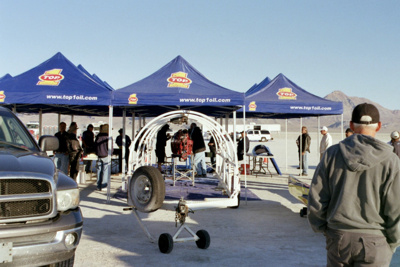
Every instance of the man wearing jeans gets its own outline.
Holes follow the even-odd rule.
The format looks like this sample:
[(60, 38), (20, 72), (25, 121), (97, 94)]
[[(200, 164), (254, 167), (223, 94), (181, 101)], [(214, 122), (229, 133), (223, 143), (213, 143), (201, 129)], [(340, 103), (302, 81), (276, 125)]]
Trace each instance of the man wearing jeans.
[(190, 133), (190, 138), (193, 142), (194, 162), (194, 164), (196, 168), (197, 176), (200, 177), (207, 177), (205, 158), (205, 152), (206, 148), (203, 136), (200, 128), (194, 123), (191, 124)]
[(299, 165), (299, 169), (302, 169), (302, 176), (307, 176), (308, 174), (308, 153), (310, 153), (310, 150), (311, 138), (308, 133), (308, 130), (306, 126), (302, 126), (302, 134), (297, 138), (296, 142), (298, 147), (299, 157), (299, 162), (301, 162)]
[(389, 266), (393, 254), (400, 241), (400, 160), (393, 152), (393, 148), (385, 143), (375, 139), (376, 132), (380, 131), (381, 125), (378, 109), (372, 104), (365, 103), (356, 106), (353, 112), (349, 127), (356, 133), (328, 149), (323, 156), (315, 172), (311, 185), (308, 198), (308, 219), (314, 231), (323, 232), (326, 237), (327, 259), (328, 266)]
[(95, 141), (96, 149), (96, 153), (98, 157), (97, 166), (97, 190), (100, 191), (107, 186), (110, 178), (110, 169), (111, 161), (108, 156), (108, 141), (109, 137), (108, 133), (109, 129), (108, 123), (100, 126), (100, 132), (97, 136)]
[(54, 135), (58, 138), (59, 142), (59, 146), (58, 150), (54, 151), (54, 161), (57, 169), (58, 169), (64, 173), (64, 174), (68, 175), (69, 155), (67, 145), (68, 134), (66, 131), (66, 123), (62, 121), (59, 125), (59, 131)]

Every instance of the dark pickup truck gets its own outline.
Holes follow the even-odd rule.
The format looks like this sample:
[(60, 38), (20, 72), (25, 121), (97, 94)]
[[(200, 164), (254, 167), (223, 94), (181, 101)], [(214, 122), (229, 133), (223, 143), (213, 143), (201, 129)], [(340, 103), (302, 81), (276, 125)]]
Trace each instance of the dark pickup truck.
[(83, 223), (83, 218), (79, 206), (79, 189), (75, 181), (55, 168), (53, 161), (47, 156), (46, 151), (52, 151), (58, 149), (58, 139), (53, 136), (44, 136), (40, 138), (38, 145), (26, 128), (12, 112), (4, 107), (0, 107), (0, 266), (73, 266), (75, 251), (81, 238)]

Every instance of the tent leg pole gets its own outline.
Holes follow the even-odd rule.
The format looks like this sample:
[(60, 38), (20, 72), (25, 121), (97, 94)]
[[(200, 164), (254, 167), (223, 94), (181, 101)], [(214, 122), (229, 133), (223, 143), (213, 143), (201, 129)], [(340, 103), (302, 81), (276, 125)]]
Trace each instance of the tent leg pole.
[(132, 141), (135, 137), (135, 112), (132, 112), (132, 129), (131, 136), (132, 138), (131, 137)]
[(40, 109), (39, 112), (39, 137), (42, 136), (42, 126), (43, 128), (42, 123), (42, 109)]
[(112, 139), (113, 117), (113, 106), (109, 106), (109, 129), (108, 136), (109, 134), (108, 143), (108, 160), (110, 165), (108, 169), (108, 176), (109, 180), (107, 186), (107, 202), (109, 205), (110, 201), (110, 192), (111, 182), (112, 156)]
[(126, 143), (126, 136), (125, 138), (126, 130), (126, 110), (124, 107), (123, 113), (123, 117), (122, 126), (123, 130), (122, 141), (121, 155), (122, 161), (122, 165), (121, 163), (122, 170), (120, 170), (123, 178), (123, 175), (124, 177), (126, 165), (125, 161)]
[(288, 120), (286, 117), (285, 122), (285, 135), (286, 143), (285, 141), (286, 161), (286, 173), (288, 170)]

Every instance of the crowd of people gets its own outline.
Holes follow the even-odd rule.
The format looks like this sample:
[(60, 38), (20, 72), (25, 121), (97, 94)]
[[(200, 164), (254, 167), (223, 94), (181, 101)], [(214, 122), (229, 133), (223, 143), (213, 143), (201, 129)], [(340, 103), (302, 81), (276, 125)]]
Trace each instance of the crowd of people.
[[(108, 156), (108, 142), (109, 138), (108, 136), (109, 128), (107, 123), (100, 126), (100, 132), (95, 136), (93, 130), (94, 128), (92, 124), (88, 125), (86, 130), (81, 134), (82, 146), (77, 135), (78, 126), (77, 126), (76, 122), (71, 122), (68, 130), (66, 130), (66, 123), (62, 121), (59, 125), (59, 130), (55, 135), (59, 141), (59, 146), (58, 150), (54, 151), (54, 159), (56, 168), (76, 181), (79, 171), (79, 167), (81, 163), (81, 159), (90, 154), (95, 154), (97, 157), (96, 167), (97, 175), (97, 190), (101, 191), (102, 189), (106, 187), (110, 178), (109, 175), (111, 166), (111, 162)], [(118, 152), (119, 158), (119, 172), (122, 172), (122, 136), (123, 132), (121, 128), (119, 131), (120, 135), (116, 139), (116, 143), (119, 148)], [(129, 136), (125, 134), (125, 156), (126, 164), (128, 164), (129, 152), (129, 148), (131, 144), (131, 140)], [(92, 171), (92, 161), (87, 160), (85, 166), (85, 172), (88, 173)]]

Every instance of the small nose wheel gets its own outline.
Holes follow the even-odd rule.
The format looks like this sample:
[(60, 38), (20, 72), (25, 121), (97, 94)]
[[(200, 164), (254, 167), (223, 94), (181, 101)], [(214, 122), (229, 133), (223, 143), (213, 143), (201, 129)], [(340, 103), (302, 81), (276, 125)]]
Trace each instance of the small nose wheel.
[(199, 238), (196, 242), (197, 247), (201, 249), (207, 249), (210, 245), (210, 237), (209, 233), (205, 230), (200, 230), (196, 232), (196, 234)]
[(160, 252), (164, 253), (165, 254), (169, 254), (173, 249), (173, 239), (171, 235), (167, 233), (164, 233), (160, 235), (158, 242), (158, 244)]
[[(210, 245), (210, 237), (209, 233), (205, 230), (200, 230), (196, 232), (196, 234), (186, 226), (185, 225), (181, 225), (181, 226), (173, 238), (170, 234), (166, 233), (161, 234), (158, 240), (158, 244), (160, 252), (166, 254), (168, 254), (173, 250), (174, 242), (178, 242), (195, 241), (198, 248), (203, 249), (207, 249)], [(192, 236), (192, 237), (183, 238), (179, 238), (178, 236), (183, 229), (187, 230)]]
[(308, 216), (307, 215), (307, 208), (305, 207), (301, 209), (300, 212), (300, 217)]

